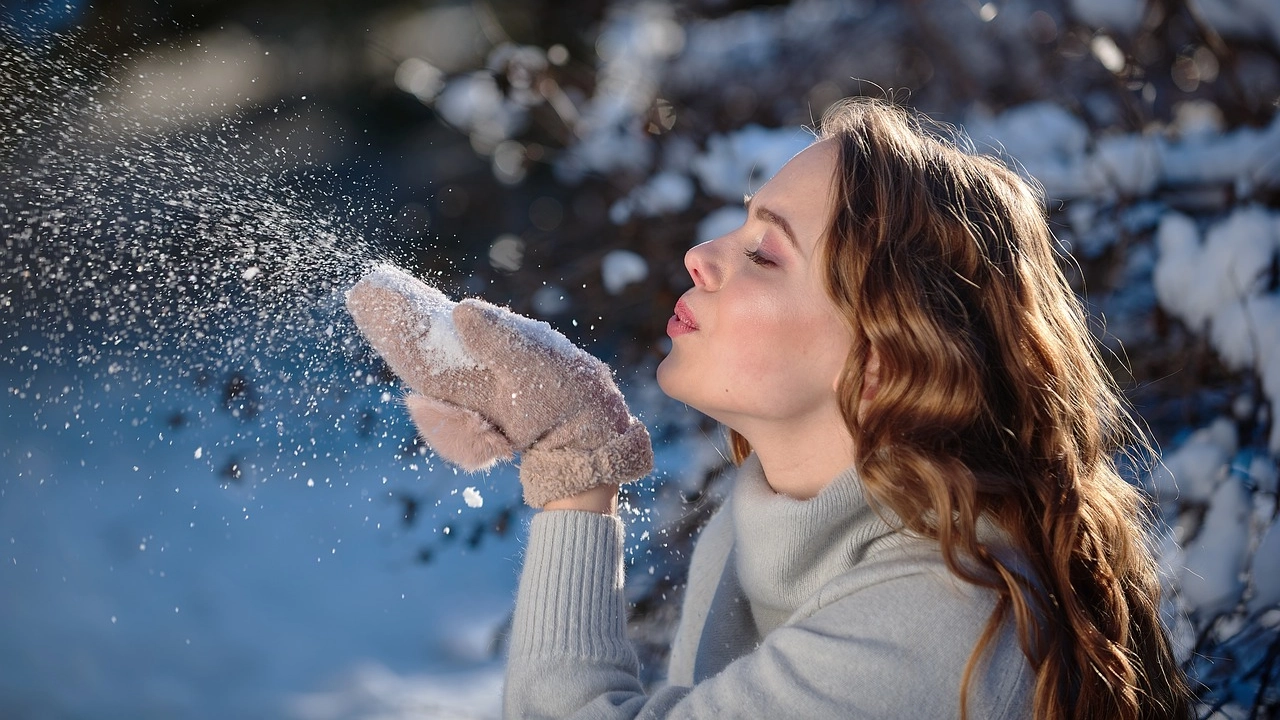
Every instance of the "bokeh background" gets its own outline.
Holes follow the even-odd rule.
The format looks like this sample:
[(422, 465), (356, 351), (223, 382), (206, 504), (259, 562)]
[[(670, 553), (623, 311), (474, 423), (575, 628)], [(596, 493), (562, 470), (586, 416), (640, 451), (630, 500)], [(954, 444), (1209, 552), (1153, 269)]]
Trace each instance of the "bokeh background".
[(805, 144), (824, 108), (845, 95), (886, 96), (963, 130), (979, 150), (1000, 155), (1042, 186), (1067, 273), (1088, 305), (1116, 376), (1160, 449), (1156, 470), (1131, 473), (1155, 503), (1169, 623), (1206, 718), (1280, 717), (1280, 527), (1277, 523), (1280, 374), (1280, 5), (1273, 0), (804, 0), (788, 3), (723, 0), (408, 2), (25, 1), (0, 3), (0, 388), (0, 718), (497, 718), (503, 646), (527, 517), (512, 470), (459, 476), (413, 439), (395, 380), (354, 334), (341, 308), (343, 289), (375, 262), (395, 262), (457, 294), (476, 294), (545, 320), (607, 361), (656, 440), (658, 470), (626, 495), (632, 624), (649, 682), (660, 682), (692, 538), (719, 501), (726, 464), (720, 430), (657, 391), (652, 370), (667, 349), (664, 321), (688, 284), (682, 253), (742, 221), (741, 199)]

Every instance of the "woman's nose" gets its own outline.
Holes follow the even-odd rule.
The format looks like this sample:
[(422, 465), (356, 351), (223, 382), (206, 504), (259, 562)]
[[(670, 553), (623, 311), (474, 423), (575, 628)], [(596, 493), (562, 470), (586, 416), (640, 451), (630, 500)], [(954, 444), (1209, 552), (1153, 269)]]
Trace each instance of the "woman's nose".
[(716, 290), (721, 282), (721, 273), (715, 259), (714, 241), (709, 241), (695, 246), (686, 252), (684, 259), (686, 267), (696, 287), (705, 290)]

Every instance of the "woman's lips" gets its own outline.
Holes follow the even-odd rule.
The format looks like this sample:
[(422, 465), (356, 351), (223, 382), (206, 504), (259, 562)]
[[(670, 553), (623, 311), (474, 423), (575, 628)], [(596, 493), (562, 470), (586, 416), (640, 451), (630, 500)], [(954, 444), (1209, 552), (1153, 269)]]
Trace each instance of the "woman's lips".
[(667, 334), (673, 339), (681, 335), (696, 331), (698, 328), (693, 314), (683, 300), (679, 300), (676, 304), (673, 315), (669, 320), (667, 324)]

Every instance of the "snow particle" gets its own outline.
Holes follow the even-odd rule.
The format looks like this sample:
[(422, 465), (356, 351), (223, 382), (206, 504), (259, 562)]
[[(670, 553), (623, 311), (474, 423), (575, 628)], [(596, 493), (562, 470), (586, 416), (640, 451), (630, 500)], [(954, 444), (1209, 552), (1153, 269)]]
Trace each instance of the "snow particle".
[(534, 292), (532, 300), (534, 311), (538, 314), (544, 316), (556, 315), (565, 311), (569, 308), (570, 304), (566, 296), (566, 292), (563, 288), (549, 283)]
[(480, 508), (483, 504), (483, 499), (481, 495), (476, 489), (475, 487), (468, 486), (463, 491), (463, 498), (468, 507), (473, 508)]

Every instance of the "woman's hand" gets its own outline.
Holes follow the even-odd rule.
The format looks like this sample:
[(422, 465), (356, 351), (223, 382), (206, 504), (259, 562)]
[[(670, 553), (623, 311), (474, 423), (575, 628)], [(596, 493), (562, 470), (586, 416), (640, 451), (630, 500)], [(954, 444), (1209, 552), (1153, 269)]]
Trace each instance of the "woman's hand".
[(630, 414), (607, 366), (546, 325), (474, 298), (453, 304), (443, 294), (394, 267), (381, 265), (366, 275), (348, 293), (347, 306), (363, 335), (413, 391), (405, 401), (422, 438), (445, 460), (473, 472), (522, 452), (520, 475), (526, 502), (536, 508), (567, 497), (599, 509), (616, 507), (616, 485), (640, 478), (652, 470), (652, 448), (646, 428)]

